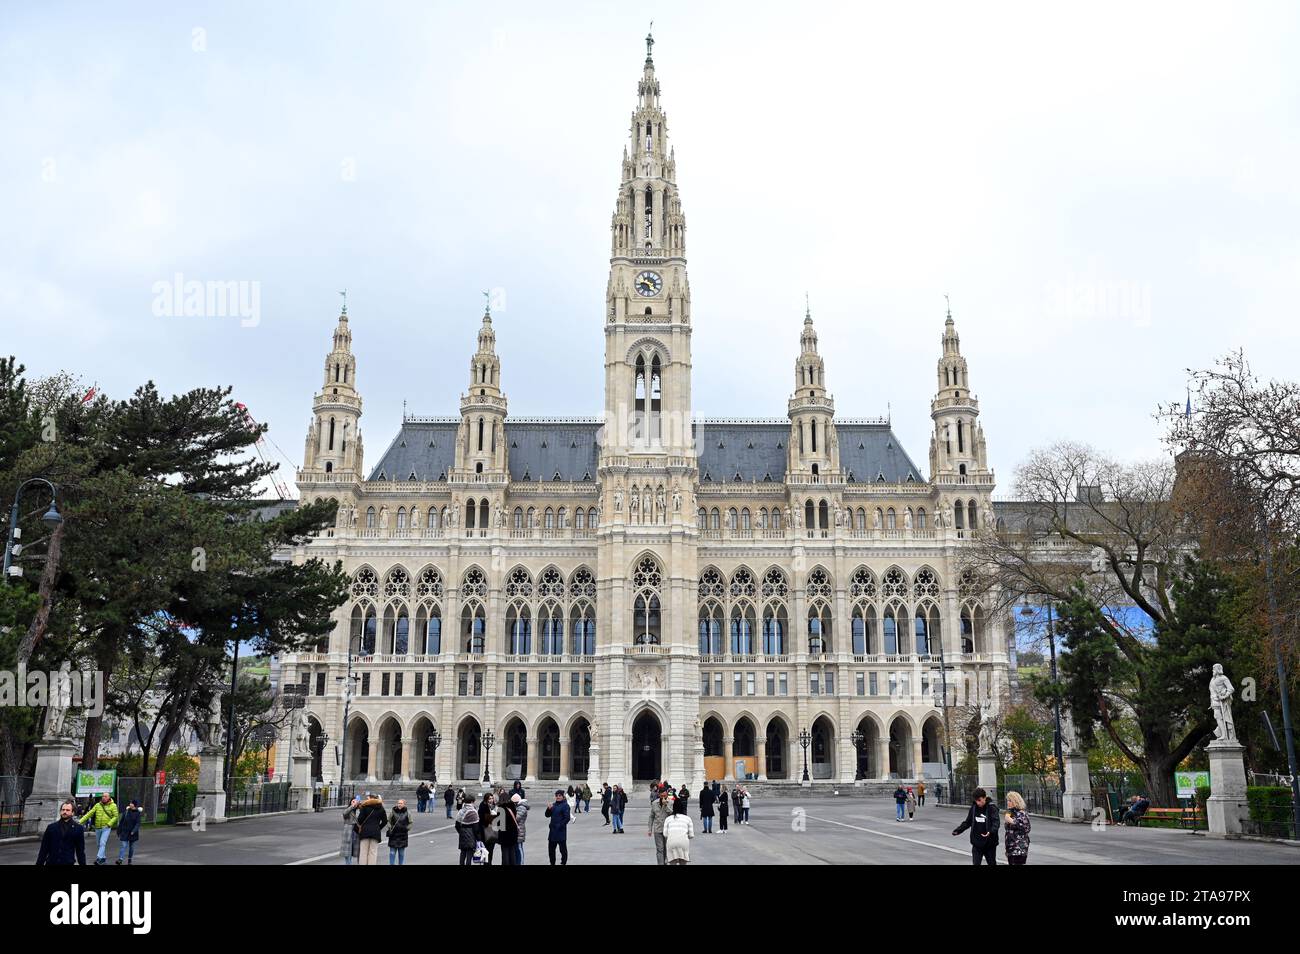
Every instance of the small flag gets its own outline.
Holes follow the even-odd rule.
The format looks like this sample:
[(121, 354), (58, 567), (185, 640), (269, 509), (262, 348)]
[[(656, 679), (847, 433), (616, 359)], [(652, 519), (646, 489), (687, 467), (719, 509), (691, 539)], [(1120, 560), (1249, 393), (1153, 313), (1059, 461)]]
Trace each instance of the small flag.
[(91, 387), (82, 398), (81, 403), (88, 403), (94, 396), (97, 392), (97, 385)]

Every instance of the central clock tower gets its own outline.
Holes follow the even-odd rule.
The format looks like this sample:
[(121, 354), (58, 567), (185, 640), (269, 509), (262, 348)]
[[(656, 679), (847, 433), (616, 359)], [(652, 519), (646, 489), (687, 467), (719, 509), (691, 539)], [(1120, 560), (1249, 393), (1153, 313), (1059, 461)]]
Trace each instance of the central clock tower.
[(679, 476), (695, 467), (691, 424), (690, 295), (685, 256), (685, 223), (676, 181), (675, 155), (669, 145), (667, 124), (651, 52), (654, 41), (648, 35), (646, 57), (630, 126), (630, 145), (624, 148), (618, 197), (611, 223), (611, 258), (606, 300), (606, 389), (605, 426), (602, 438), (602, 467), (656, 467)]

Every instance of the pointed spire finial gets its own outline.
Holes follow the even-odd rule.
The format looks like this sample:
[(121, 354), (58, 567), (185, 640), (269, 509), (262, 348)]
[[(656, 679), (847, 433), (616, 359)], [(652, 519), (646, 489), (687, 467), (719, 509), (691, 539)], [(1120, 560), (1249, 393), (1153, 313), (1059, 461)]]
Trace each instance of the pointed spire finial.
[(811, 321), (810, 303), (809, 294), (806, 290), (805, 294), (806, 310), (806, 320)]
[(346, 317), (347, 313), (347, 290), (345, 289), (339, 292), (342, 298), (342, 307), (341, 314)]
[(950, 320), (952, 319), (951, 308), (949, 296), (946, 292), (944, 295), (947, 306), (947, 319)]
[(490, 291), (483, 291), (482, 293), (485, 299), (485, 309), (484, 318), (490, 318), (490, 299), (491, 295)]

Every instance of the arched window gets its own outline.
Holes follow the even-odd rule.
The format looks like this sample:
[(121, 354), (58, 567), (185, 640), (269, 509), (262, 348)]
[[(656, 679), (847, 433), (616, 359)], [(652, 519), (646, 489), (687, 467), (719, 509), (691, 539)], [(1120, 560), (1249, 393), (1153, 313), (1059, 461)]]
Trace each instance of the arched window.
[(898, 626), (895, 607), (891, 605), (886, 608), (883, 621), (884, 652), (889, 655), (899, 654)]
[(886, 512), (886, 521), (885, 525), (886, 529), (891, 530), (897, 529), (897, 522), (896, 511), (891, 507)]
[(969, 529), (974, 530), (978, 529), (977, 514), (977, 506), (974, 500), (968, 501), (968, 525)]
[(720, 529), (720, 512), (718, 508), (713, 508), (710, 512), (710, 529), (715, 530)]
[(489, 527), (489, 501), (485, 498), (479, 502), (479, 524), (481, 528), (486, 529)]
[(485, 651), (485, 645), (486, 623), (482, 604), (473, 603), (465, 606), (462, 611), (462, 637), (461, 648), (462, 652), (482, 655)]
[(749, 508), (743, 508), (740, 515), (741, 519), (740, 529), (743, 531), (750, 531), (751, 527), (751, 520)]
[(335, 433), (335, 418), (331, 416), (329, 424), (328, 448), (331, 452), (334, 449)]
[(574, 517), (575, 521), (575, 528), (578, 530), (586, 530), (586, 510), (580, 507), (575, 509)]
[(805, 502), (805, 527), (810, 530), (814, 529), (816, 525), (815, 520), (815, 510), (813, 501), (811, 499)]
[(484, 437), (484, 420), (481, 416), (478, 420), (478, 426), (477, 449), (479, 452), (483, 451)]
[(367, 507), (366, 516), (366, 527), (369, 529), (373, 529), (376, 524), (376, 514), (374, 506)]
[(594, 655), (596, 650), (595, 620), (594, 609), (586, 603), (574, 607), (571, 613), (571, 628), (572, 652), (576, 655)]
[(522, 507), (516, 507), (513, 512), (512, 519), (512, 529), (519, 530), (523, 528), (524, 515)]
[(961, 530), (965, 528), (965, 506), (959, 501), (954, 504), (954, 525), (956, 529)]
[(698, 624), (699, 651), (701, 655), (718, 655), (723, 652), (722, 619), (722, 609), (715, 601), (700, 606)]
[(762, 633), (763, 653), (769, 655), (783, 655), (787, 652), (786, 645), (787, 618), (785, 607), (778, 603), (772, 603), (765, 607)]
[(856, 655), (870, 654), (875, 652), (875, 629), (876, 621), (874, 609), (867, 604), (859, 604), (853, 608), (852, 623), (852, 652)]
[(406, 529), (407, 525), (407, 515), (405, 507), (399, 507), (397, 514), (397, 529)]
[(506, 624), (508, 653), (515, 655), (529, 655), (531, 651), (531, 622), (529, 610), (526, 605), (512, 605), (507, 612)]
[(831, 634), (831, 615), (830, 608), (824, 604), (819, 603), (811, 607), (808, 614), (808, 645), (810, 654), (832, 653)]
[(637, 563), (633, 575), (633, 588), (636, 593), (633, 610), (634, 627), (633, 632), (634, 643), (638, 645), (658, 645), (661, 641), (661, 616), (659, 595), (662, 584), (662, 569), (657, 560), (650, 556), (645, 556)]
[(730, 645), (732, 654), (748, 655), (754, 653), (754, 633), (755, 627), (754, 612), (752, 606), (738, 605), (732, 608), (730, 620)]
[(819, 521), (820, 529), (825, 530), (829, 528), (829, 506), (827, 501), (823, 499), (819, 505)]
[(917, 512), (916, 524), (918, 529), (925, 530), (927, 525), (927, 516), (924, 508), (919, 508)]
[(707, 512), (705, 508), (700, 507), (697, 513), (697, 521), (699, 529), (706, 529), (707, 521)]

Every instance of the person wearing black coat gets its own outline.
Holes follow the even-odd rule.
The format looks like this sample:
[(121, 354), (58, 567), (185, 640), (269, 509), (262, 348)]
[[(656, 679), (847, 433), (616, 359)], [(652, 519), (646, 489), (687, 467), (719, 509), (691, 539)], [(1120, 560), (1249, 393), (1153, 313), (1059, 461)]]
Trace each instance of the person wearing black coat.
[(132, 865), (135, 846), (139, 838), (142, 809), (137, 799), (131, 799), (121, 815), (117, 829), (119, 840), (119, 855), (116, 864), (121, 866), (124, 862), (128, 865)]
[(381, 798), (371, 793), (361, 803), (357, 811), (356, 820), (356, 829), (359, 845), (358, 865), (377, 865), (379, 844), (388, 821), (388, 817)]
[(431, 792), (428, 785), (422, 781), (416, 790), (417, 800), (417, 813), (425, 813)]
[(741, 813), (741, 797), (739, 784), (733, 787), (731, 794), (732, 802), (732, 814), (739, 822), (743, 820)]
[(476, 834), (477, 840), (483, 844), (487, 850), (488, 857), (485, 863), (491, 866), (493, 862), (498, 836), (496, 820), (501, 808), (496, 805), (495, 794), (491, 792), (486, 792), (478, 807), (478, 824)]
[(388, 819), (389, 865), (404, 865), (405, 852), (409, 842), (409, 832), (411, 828), (411, 820), (404, 799), (399, 799)]
[(449, 784), (444, 792), (443, 798), (446, 808), (446, 818), (453, 818), (453, 804), (457, 795), (450, 784)]
[(561, 855), (561, 865), (567, 865), (568, 854), (567, 841), (567, 827), (572, 817), (563, 789), (555, 792), (555, 801), (545, 809), (544, 815), (549, 819), (548, 850), (550, 864), (555, 865), (557, 846)]
[(673, 814), (688, 814), (690, 795), (690, 791), (684, 783), (681, 788), (676, 794), (673, 805)]
[(71, 799), (66, 799), (61, 805), (59, 819), (47, 826), (43, 835), (36, 862), (37, 866), (69, 866), (86, 864), (84, 843), (85, 839), (85, 830), (75, 816), (75, 802)]
[(963, 823), (953, 830), (952, 835), (956, 836), (969, 829), (972, 849), (972, 864), (978, 866), (982, 861), (989, 865), (997, 865), (996, 854), (999, 841), (1000, 827), (998, 809), (983, 788), (976, 788), (973, 794), (974, 799), (967, 816)]
[(515, 808), (517, 804), (512, 798), (505, 800), (500, 808), (503, 818), (504, 824), (498, 836), (498, 843), (502, 852), (502, 865), (519, 866), (518, 848), (519, 826)]
[(612, 790), (607, 782), (603, 784), (601, 792), (601, 813), (605, 820), (604, 825), (610, 825)]
[(714, 814), (715, 795), (712, 787), (706, 784), (700, 794), (700, 814), (703, 833), (711, 833)]
[(716, 803), (719, 822), (719, 831), (725, 834), (728, 830), (729, 800), (728, 794), (725, 788), (719, 786), (719, 790)]

